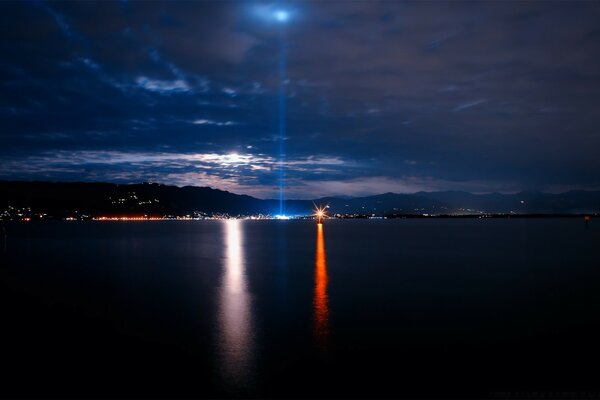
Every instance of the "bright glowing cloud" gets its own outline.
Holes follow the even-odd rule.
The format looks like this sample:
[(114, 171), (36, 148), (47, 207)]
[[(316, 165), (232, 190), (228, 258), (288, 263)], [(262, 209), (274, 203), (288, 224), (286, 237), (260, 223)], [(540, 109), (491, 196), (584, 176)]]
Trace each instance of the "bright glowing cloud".
[(236, 125), (236, 123), (232, 121), (222, 121), (224, 122), (205, 119), (198, 119), (193, 121), (192, 120), (192, 124), (199, 125), (205, 125), (226, 126), (231, 126)]
[[(179, 186), (208, 186), (241, 194), (247, 194), (262, 198), (275, 198), (278, 191), (277, 181), (273, 178), (278, 165), (277, 159), (263, 154), (237, 153), (179, 153), (157, 152), (87, 151), (73, 152), (61, 151), (44, 153), (24, 159), (15, 159), (0, 164), (0, 178), (14, 176), (14, 171), (19, 171), (19, 178), (26, 179), (42, 176), (47, 179), (80, 180), (107, 181), (130, 183), (150, 181)], [(309, 199), (343, 194), (357, 196), (388, 192), (411, 193), (419, 191), (451, 190), (468, 190), (476, 192), (489, 192), (494, 191), (517, 192), (518, 187), (508, 182), (467, 181), (461, 182), (438, 179), (426, 176), (404, 176), (393, 178), (382, 176), (363, 176), (349, 179), (343, 168), (351, 167), (356, 174), (368, 173), (368, 167), (336, 157), (328, 156), (310, 156), (290, 159), (286, 165), (288, 199)]]
[(191, 89), (187, 82), (181, 79), (174, 80), (170, 81), (164, 80), (151, 79), (144, 76), (136, 77), (136, 82), (137, 86), (141, 88), (151, 92), (155, 92), (161, 94), (182, 93), (186, 93), (191, 91)]

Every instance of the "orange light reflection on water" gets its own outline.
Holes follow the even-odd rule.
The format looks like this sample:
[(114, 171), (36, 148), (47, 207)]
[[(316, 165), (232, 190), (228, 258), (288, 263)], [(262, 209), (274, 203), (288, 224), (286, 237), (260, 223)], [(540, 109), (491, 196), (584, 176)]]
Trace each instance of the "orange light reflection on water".
[(317, 238), (316, 249), (315, 272), (315, 282), (313, 303), (314, 309), (314, 332), (317, 340), (320, 346), (326, 347), (327, 342), (327, 338), (329, 334), (329, 315), (328, 294), (327, 290), (328, 282), (328, 277), (326, 263), (325, 242), (324, 237), (323, 224), (317, 224)]

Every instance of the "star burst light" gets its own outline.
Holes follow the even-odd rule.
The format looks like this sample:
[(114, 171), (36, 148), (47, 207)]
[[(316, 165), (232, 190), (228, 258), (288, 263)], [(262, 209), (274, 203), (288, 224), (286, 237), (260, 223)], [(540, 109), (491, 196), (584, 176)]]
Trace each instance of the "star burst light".
[(327, 213), (326, 210), (327, 206), (323, 207), (319, 207), (315, 205), (314, 216), (320, 224), (323, 220), (323, 219), (327, 217)]

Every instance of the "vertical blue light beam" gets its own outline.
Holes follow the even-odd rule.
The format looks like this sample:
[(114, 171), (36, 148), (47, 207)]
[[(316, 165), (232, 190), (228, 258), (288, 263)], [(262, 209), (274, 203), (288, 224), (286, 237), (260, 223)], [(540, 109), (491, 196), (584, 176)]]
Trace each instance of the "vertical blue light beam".
[(285, 170), (285, 147), (286, 123), (286, 93), (285, 89), (286, 79), (286, 48), (285, 39), (282, 27), (282, 32), (280, 38), (279, 72), (279, 132), (279, 215), (284, 216), (285, 214)]

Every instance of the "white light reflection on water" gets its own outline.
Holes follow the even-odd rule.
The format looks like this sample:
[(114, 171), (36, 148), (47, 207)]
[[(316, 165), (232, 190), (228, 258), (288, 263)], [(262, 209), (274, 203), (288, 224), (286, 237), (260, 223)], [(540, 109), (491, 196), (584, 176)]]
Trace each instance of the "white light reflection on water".
[(234, 390), (243, 388), (250, 384), (252, 373), (253, 333), (252, 320), (251, 299), (248, 291), (245, 265), (242, 220), (225, 220), (224, 225), (224, 242), (226, 251), (224, 259), (224, 269), (219, 296), (219, 310), (218, 314), (219, 322), (219, 346), (220, 370), (227, 387)]

